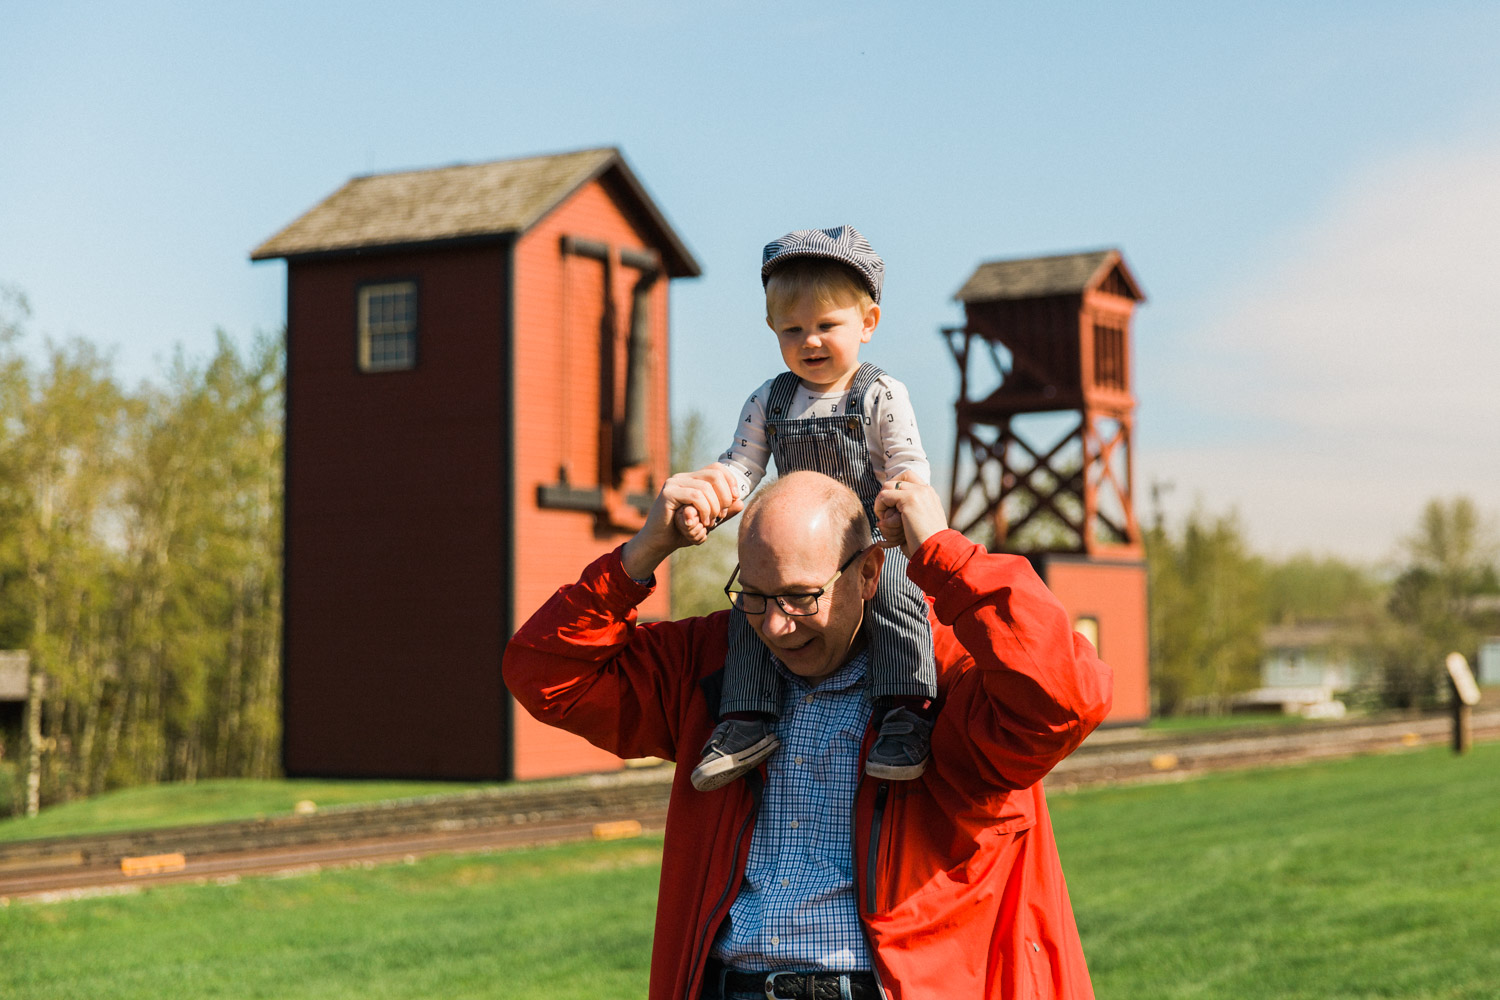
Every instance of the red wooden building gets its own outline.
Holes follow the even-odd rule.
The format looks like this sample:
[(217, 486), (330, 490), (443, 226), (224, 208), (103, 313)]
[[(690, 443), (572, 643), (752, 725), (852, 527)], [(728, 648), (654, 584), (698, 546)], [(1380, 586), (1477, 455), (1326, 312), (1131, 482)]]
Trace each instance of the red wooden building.
[(955, 297), (965, 305), (965, 325), (944, 331), (961, 372), (950, 519), (956, 528), (988, 537), (992, 549), (1028, 554), (1073, 618), (1077, 629), (1090, 637), (1115, 672), (1114, 702), (1109, 721), (1116, 724), (1143, 722), (1150, 717), (1146, 574), (1142, 538), (1134, 510), (1131, 452), (1135, 401), (1132, 391), (1131, 327), (1134, 307), (1145, 298), (1118, 250), (987, 262), (973, 273)]
[[(527, 778), (619, 767), (619, 760), (515, 710), (499, 676), (503, 647), (516, 625), (585, 564), (630, 536), (669, 469), (668, 294), (670, 278), (698, 275), (700, 268), (615, 148), (355, 178), (254, 250), (251, 259), (287, 261), (287, 373), (283, 760), (288, 775), (476, 779)], [(642, 617), (666, 617), (666, 567)]]

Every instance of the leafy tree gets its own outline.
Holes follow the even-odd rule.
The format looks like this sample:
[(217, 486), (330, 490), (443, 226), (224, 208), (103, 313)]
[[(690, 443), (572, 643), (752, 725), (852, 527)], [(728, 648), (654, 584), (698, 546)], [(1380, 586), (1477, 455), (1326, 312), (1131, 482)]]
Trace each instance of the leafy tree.
[(23, 295), (0, 286), (0, 648), (27, 649), (44, 698), (37, 737), (0, 746), (0, 795), (13, 800), (18, 757), (24, 758), (23, 805), (63, 800), (126, 784), (225, 775), (268, 776), (278, 771), (284, 350), (281, 337), (260, 337), (243, 353), (221, 333), (214, 356), (199, 364), (179, 353), (163, 382), (124, 392), (113, 377), (110, 360), (83, 341), (48, 346), (40, 363), (14, 349), (29, 315)]
[[(23, 583), (24, 567), (20, 546), (20, 527), (28, 506), (22, 473), (20, 441), (22, 428), (17, 418), (30, 394), (30, 376), (24, 358), (12, 347), (23, 336), (30, 309), (24, 294), (10, 286), (0, 285), (0, 596), (14, 594)], [(30, 626), (24, 603), (14, 600), (0, 600), (0, 649), (19, 649), (24, 647)], [(1, 756), (13, 756), (18, 747), (9, 746), (10, 753)]]
[(1441, 591), (1457, 611), (1474, 594), (1495, 590), (1497, 544), (1493, 526), (1485, 524), (1475, 503), (1469, 497), (1456, 497), (1445, 503), (1442, 499), (1431, 499), (1420, 514), (1417, 531), (1405, 540), (1412, 567), (1432, 574)]
[(130, 590), (135, 617), (127, 654), (133, 690), (159, 692), (164, 702), (131, 730), (144, 745), (124, 759), (152, 760), (155, 773), (142, 777), (188, 779), (204, 774), (264, 775), (274, 771), (279, 673), (280, 563), (282, 353), (279, 339), (260, 338), (245, 358), (221, 332), (215, 356), (201, 368), (178, 355), (164, 389), (143, 394), (144, 414), (136, 424), (127, 490)]
[(18, 367), (4, 416), (12, 431), (8, 476), (9, 506), (17, 515), (13, 528), (22, 573), (8, 587), (7, 600), (27, 609), (24, 641), (31, 654), (31, 674), (44, 677), (40, 746), (28, 739), (27, 810), (33, 813), (43, 797), (65, 797), (77, 788), (76, 751), (96, 730), (113, 622), (107, 579), (113, 555), (103, 542), (114, 478), (120, 460), (119, 439), (127, 408), (125, 398), (111, 374), (109, 362), (86, 342), (74, 341), (61, 346), (48, 344), (44, 366), (34, 374)]
[[(703, 545), (676, 550), (670, 560), (672, 616), (676, 618), (704, 615), (728, 608), (722, 589), (737, 561), (737, 520), (733, 520), (712, 531)], [(672, 465), (673, 473), (703, 468), (713, 460), (714, 455), (705, 420), (695, 409), (674, 424)]]
[(1249, 553), (1236, 515), (1211, 517), (1196, 508), (1175, 534), (1160, 517), (1145, 535), (1149, 571), (1152, 687), (1159, 714), (1168, 715), (1192, 711), (1227, 712), (1232, 694), (1255, 686), (1258, 677), (1265, 598), (1265, 571), (1261, 561)]
[(1464, 496), (1449, 500), (1433, 499), (1423, 508), (1415, 532), (1405, 540), (1409, 563), (1391, 587), (1387, 605), (1390, 621), (1372, 637), (1372, 651), (1380, 665), (1383, 702), (1395, 708), (1428, 707), (1442, 696), (1445, 655), (1456, 650), (1473, 661), (1477, 653), (1481, 617), (1475, 606), (1474, 597), (1495, 591), (1495, 543), (1493, 529), (1485, 524), (1474, 502)]
[(1315, 622), (1336, 622), (1362, 619), (1378, 606), (1384, 589), (1380, 581), (1370, 569), (1335, 558), (1299, 554), (1284, 561), (1268, 564), (1266, 568), (1267, 623), (1288, 625)]

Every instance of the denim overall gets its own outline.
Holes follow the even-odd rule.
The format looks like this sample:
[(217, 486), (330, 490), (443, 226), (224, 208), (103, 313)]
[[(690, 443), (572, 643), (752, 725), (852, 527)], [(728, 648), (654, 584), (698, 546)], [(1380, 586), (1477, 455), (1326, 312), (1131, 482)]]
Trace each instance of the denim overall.
[[(880, 538), (872, 505), (882, 486), (871, 465), (864, 427), (872, 417), (864, 412), (865, 399), (873, 382), (884, 372), (867, 362), (857, 370), (848, 394), (844, 414), (795, 420), (786, 418), (799, 385), (797, 375), (785, 371), (773, 381), (765, 404), (766, 432), (779, 476), (804, 469), (830, 475), (855, 491), (865, 509), (874, 540)], [(885, 560), (875, 597), (867, 605), (866, 620), (871, 658), (868, 685), (868, 697), (917, 696), (936, 698), (935, 664), (927, 604), (920, 589), (906, 575), (908, 560), (900, 548), (885, 549)], [(772, 661), (772, 655), (740, 611), (731, 611), (728, 652), (720, 705), (721, 715), (731, 712), (758, 712), (781, 717), (783, 682)]]

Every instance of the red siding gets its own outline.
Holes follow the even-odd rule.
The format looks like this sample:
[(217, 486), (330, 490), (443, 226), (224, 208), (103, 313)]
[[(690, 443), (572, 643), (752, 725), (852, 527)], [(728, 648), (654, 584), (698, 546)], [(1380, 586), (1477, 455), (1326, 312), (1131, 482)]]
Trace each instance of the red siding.
[(1093, 617), (1098, 621), (1099, 655), (1114, 671), (1114, 700), (1107, 722), (1116, 724), (1145, 722), (1150, 714), (1147, 619), (1147, 571), (1143, 564), (1052, 558), (1045, 561), (1045, 579), (1050, 590), (1058, 597), (1075, 623), (1079, 617)]
[[(286, 636), (285, 765), (289, 774), (495, 778), (503, 776), (505, 703), (498, 673), (501, 652), (506, 499), (502, 497), (502, 325), (505, 314), (505, 250), (494, 247), (362, 256), (288, 266), (288, 583)], [(403, 279), (418, 281), (418, 367), (404, 372), (361, 374), (356, 359), (356, 288), (361, 283)]]
[[(515, 622), (522, 622), (560, 585), (572, 581), (586, 564), (626, 540), (632, 530), (604, 526), (589, 512), (543, 509), (537, 505), (538, 486), (557, 484), (563, 467), (571, 487), (586, 488), (611, 485), (600, 481), (601, 449), (599, 392), (605, 264), (597, 260), (561, 253), (561, 237), (568, 236), (607, 243), (617, 250), (650, 248), (606, 185), (596, 181), (584, 187), (519, 240), (516, 250), (516, 405), (514, 498), (516, 551)], [(622, 492), (653, 492), (668, 475), (670, 449), (668, 395), (668, 281), (664, 274), (651, 290), (652, 374), (649, 408), (649, 464), (626, 475)], [(514, 774), (518, 779), (619, 768), (619, 759), (557, 729), (541, 726), (520, 709), (515, 709)], [(611, 290), (621, 350), (616, 357), (617, 384), (623, 386), (623, 342), (629, 328), (633, 288), (640, 272), (615, 265)], [(669, 611), (666, 567), (658, 572), (659, 589), (641, 609), (642, 618), (666, 618)]]

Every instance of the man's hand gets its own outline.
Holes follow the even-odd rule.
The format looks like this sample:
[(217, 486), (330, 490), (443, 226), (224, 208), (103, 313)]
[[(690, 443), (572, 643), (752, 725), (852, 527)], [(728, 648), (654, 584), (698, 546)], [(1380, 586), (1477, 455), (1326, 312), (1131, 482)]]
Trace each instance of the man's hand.
[[(706, 538), (707, 528), (739, 512), (744, 505), (737, 495), (736, 481), (730, 472), (721, 465), (713, 464), (697, 471), (677, 474), (667, 480), (651, 507), (646, 523), (624, 546), (621, 559), (628, 574), (637, 581), (649, 578), (660, 564), (676, 549), (702, 541), (694, 538), (694, 528)], [(679, 515), (686, 522), (679, 526)]]
[(880, 544), (887, 548), (900, 546), (909, 558), (932, 535), (948, 527), (945, 511), (936, 491), (909, 472), (903, 472), (897, 479), (888, 481), (875, 499), (874, 512), (884, 540)]

